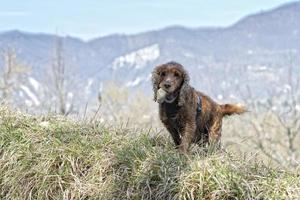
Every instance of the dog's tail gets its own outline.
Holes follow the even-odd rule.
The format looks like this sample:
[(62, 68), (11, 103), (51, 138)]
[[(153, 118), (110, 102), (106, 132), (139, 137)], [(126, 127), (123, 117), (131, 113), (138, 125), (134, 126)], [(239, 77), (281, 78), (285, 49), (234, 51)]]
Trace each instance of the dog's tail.
[(224, 104), (219, 106), (221, 106), (221, 108), (223, 116), (235, 114), (241, 114), (247, 112), (247, 111), (246, 107), (240, 104)]

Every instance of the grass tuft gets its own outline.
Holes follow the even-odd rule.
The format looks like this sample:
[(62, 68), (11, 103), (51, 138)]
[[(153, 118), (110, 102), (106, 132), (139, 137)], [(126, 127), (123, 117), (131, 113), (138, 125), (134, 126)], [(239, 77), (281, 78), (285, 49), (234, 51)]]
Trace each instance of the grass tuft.
[(181, 155), (174, 148), (169, 138), (160, 135), (150, 136), (151, 131), (131, 129), (127, 127), (114, 127), (106, 126), (100, 123), (92, 123), (81, 121), (72, 121), (57, 117), (34, 117), (0, 108), (0, 199), (300, 199), (300, 181), (299, 174), (266, 165), (252, 157), (233, 155), (229, 153), (215, 154), (206, 156), (198, 149), (194, 150), (188, 155)]

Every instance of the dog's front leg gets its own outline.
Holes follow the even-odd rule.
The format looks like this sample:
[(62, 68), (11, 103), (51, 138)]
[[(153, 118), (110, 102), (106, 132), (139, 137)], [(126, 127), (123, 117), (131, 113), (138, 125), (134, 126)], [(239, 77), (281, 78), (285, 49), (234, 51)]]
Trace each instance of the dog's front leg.
[(187, 151), (195, 135), (196, 129), (196, 124), (193, 120), (189, 120), (186, 124), (184, 128), (183, 134), (182, 135), (182, 139), (181, 143), (180, 148), (179, 148), (182, 153), (187, 153)]
[(172, 126), (170, 122), (168, 122), (164, 123), (165, 126), (170, 133), (174, 142), (176, 146), (176, 149), (181, 143), (181, 139), (179, 134), (179, 130), (175, 128), (177, 127), (173, 126)]

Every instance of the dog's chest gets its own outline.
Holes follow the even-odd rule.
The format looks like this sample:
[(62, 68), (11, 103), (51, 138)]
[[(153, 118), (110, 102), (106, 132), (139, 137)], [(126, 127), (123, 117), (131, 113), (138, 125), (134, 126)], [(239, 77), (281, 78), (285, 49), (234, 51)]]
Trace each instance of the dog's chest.
[(161, 106), (161, 120), (164, 122), (168, 123), (170, 125), (175, 125), (179, 127), (181, 126), (181, 117), (180, 112), (181, 107), (178, 106), (177, 103), (163, 103)]
[(171, 118), (173, 119), (177, 118), (178, 110), (179, 112), (179, 107), (175, 104), (167, 104), (166, 102), (165, 107), (165, 111), (167, 118)]

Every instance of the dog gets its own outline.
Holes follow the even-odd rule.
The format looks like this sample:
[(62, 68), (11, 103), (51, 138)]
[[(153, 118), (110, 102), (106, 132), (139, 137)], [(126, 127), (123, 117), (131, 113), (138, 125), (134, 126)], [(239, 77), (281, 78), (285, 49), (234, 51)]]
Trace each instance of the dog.
[(174, 62), (169, 62), (158, 66), (152, 71), (152, 81), (154, 96), (154, 101), (159, 102), (159, 116), (161, 121), (171, 135), (176, 146), (181, 152), (186, 153), (189, 147), (192, 143), (196, 143), (202, 146), (206, 146), (208, 144), (213, 144), (220, 148), (220, 144), (222, 124), (222, 117), (234, 114), (241, 114), (246, 112), (246, 108), (243, 106), (232, 104), (226, 104), (222, 105), (218, 104), (205, 94), (196, 90), (189, 85), (189, 76), (187, 72), (181, 64)]

